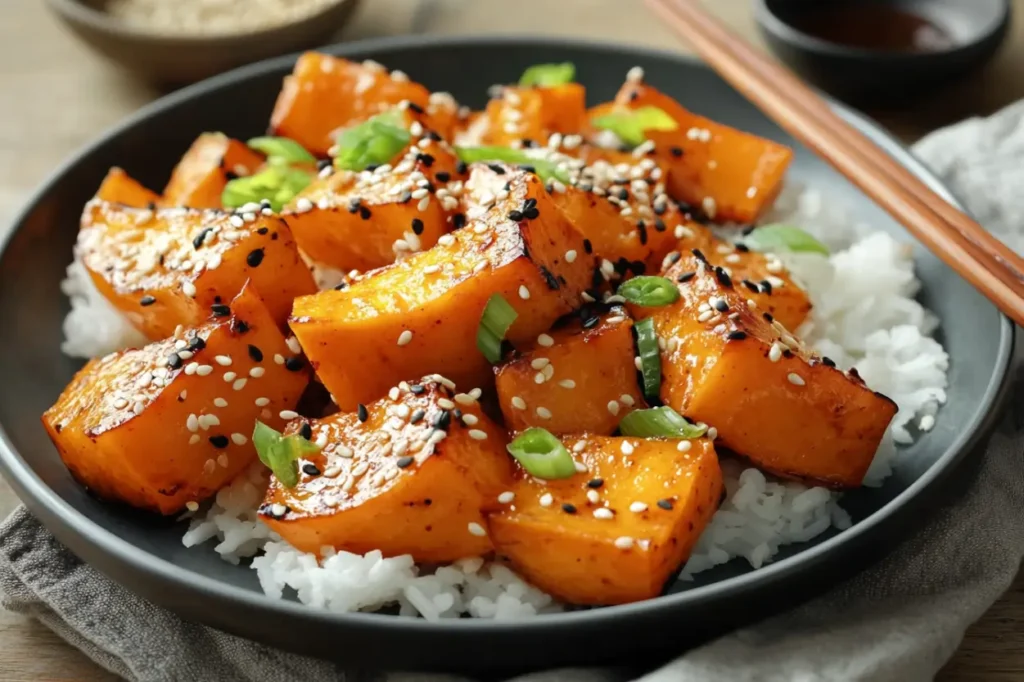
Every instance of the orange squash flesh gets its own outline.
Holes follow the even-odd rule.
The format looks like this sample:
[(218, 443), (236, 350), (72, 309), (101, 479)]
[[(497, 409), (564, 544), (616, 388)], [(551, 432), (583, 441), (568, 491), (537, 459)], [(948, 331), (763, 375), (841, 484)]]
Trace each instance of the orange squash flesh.
[[(230, 481), (254, 461), (257, 454), (248, 440), (257, 417), (277, 429), (285, 424), (278, 413), (294, 408), (308, 382), (308, 369), (292, 370), (273, 361), (274, 356), (290, 353), (284, 338), (256, 293), (247, 287), (231, 304), (232, 316), (212, 320), (198, 327), (139, 349), (123, 351), (87, 363), (41, 420), (74, 477), (102, 497), (168, 515), (181, 512), (187, 502), (204, 500)], [(228, 371), (238, 376), (229, 383), (223, 379)], [(206, 340), (202, 348), (197, 348), (195, 338)], [(226, 368), (217, 358), (230, 360)]]
[(529, 87), (505, 86), (500, 96), (489, 101), (484, 114), (487, 119), (486, 130), (481, 141), (485, 145), (509, 146), (513, 143), (526, 139), (545, 145), (552, 133), (576, 133), (582, 125), (586, 114), (585, 99), (586, 95), (584, 87), (576, 82), (552, 87)]
[(536, 425), (556, 434), (592, 433), (606, 436), (616, 430), (621, 419), (632, 410), (646, 407), (638, 381), (634, 361), (636, 355), (631, 319), (623, 308), (613, 308), (594, 323), (588, 319), (586, 329), (578, 316), (566, 326), (542, 335), (539, 340), (518, 348), (514, 358), (496, 369), (496, 389), (505, 425), (516, 432)]
[[(299, 464), (316, 466), (315, 471), (300, 465), (300, 482), (289, 489), (273, 478), (261, 510), (261, 519), (293, 546), (303, 551), (319, 553), (324, 546), (360, 554), (379, 549), (386, 557), (410, 554), (419, 562), (447, 562), (488, 553), (493, 549), (485, 531), (484, 510), (497, 508), (497, 497), (511, 481), (511, 462), (505, 450), (506, 433), (483, 414), (477, 401), (466, 394), (457, 394), (431, 377), (416, 383), (416, 394), (406, 382), (390, 396), (366, 406), (367, 419), (363, 423), (355, 413), (341, 413), (309, 422), (312, 441), (324, 443), (323, 450)], [(297, 432), (301, 423), (293, 422), (288, 432)]]
[(658, 107), (670, 115), (678, 125), (678, 129), (671, 131), (648, 130), (645, 136), (655, 144), (655, 156), (668, 168), (667, 186), (672, 196), (702, 210), (718, 222), (733, 221), (743, 223), (753, 223), (773, 201), (781, 188), (785, 172), (792, 159), (792, 151), (781, 144), (743, 132), (688, 111), (671, 98), (644, 82), (625, 82), (616, 96), (615, 105), (620, 108)]
[[(375, 171), (352, 172), (340, 171), (316, 180), (291, 202), (283, 213), (303, 252), (314, 262), (341, 270), (368, 270), (391, 264), (398, 257), (432, 247), (440, 236), (449, 230), (449, 214), (460, 205), (446, 188), (460, 181), (458, 160), (446, 144), (423, 138), (392, 163)], [(422, 181), (430, 183), (428, 187), (421, 186)]]
[[(677, 450), (678, 441), (576, 436), (561, 439), (564, 445), (588, 470), (565, 480), (539, 481), (521, 471), (511, 489), (515, 497), (504, 509), (489, 516), (488, 525), (495, 548), (527, 580), (559, 599), (575, 604), (596, 605), (625, 603), (655, 597), (688, 557), (691, 549), (718, 506), (723, 488), (722, 475), (712, 444), (705, 438), (691, 440), (688, 452)], [(597, 503), (587, 498), (597, 493)]]
[(179, 209), (136, 209), (94, 200), (85, 206), (76, 249), (101, 294), (123, 313), (151, 340), (169, 337), (178, 325), (191, 328), (207, 318), (213, 304), (229, 302), (249, 280), (257, 287), (273, 318), (283, 325), (295, 296), (315, 292), (315, 284), (301, 259), (286, 223), (275, 217), (255, 216), (250, 221), (226, 212)]
[(237, 140), (228, 137), (221, 133), (203, 133), (194, 142), (176, 166), (163, 192), (162, 205), (172, 207), (211, 208), (221, 208), (223, 191), (228, 181), (236, 176), (247, 176), (256, 172), (264, 164), (264, 157)]
[(410, 81), (400, 71), (391, 72), (375, 62), (358, 63), (320, 53), (307, 52), (299, 58), (292, 74), (286, 77), (272, 114), (270, 126), (273, 134), (293, 139), (317, 156), (326, 156), (340, 130), (356, 124), (406, 100), (422, 108), (428, 106), (429, 92), (421, 85)]
[(121, 204), (128, 206), (142, 208), (156, 204), (160, 198), (157, 194), (144, 187), (120, 168), (114, 167), (109, 170), (96, 194), (96, 198), (107, 202)]
[[(400, 380), (437, 371), (462, 386), (488, 386), (493, 377), (490, 365), (476, 347), (476, 330), (489, 297), (499, 293), (519, 314), (506, 337), (514, 344), (534, 339), (557, 319), (578, 306), (581, 294), (592, 278), (593, 261), (584, 254), (581, 240), (552, 201), (535, 175), (508, 168), (505, 175), (509, 183), (508, 193), (465, 227), (443, 237), (435, 247), (374, 272), (342, 291), (329, 290), (295, 299), (290, 325), (323, 383), (343, 411), (376, 399)], [(536, 202), (537, 215), (532, 219), (520, 213), (529, 199)], [(565, 257), (570, 250), (578, 254), (571, 261)]]
[(702, 265), (691, 279), (679, 286), (681, 299), (666, 307), (632, 309), (637, 319), (652, 316), (657, 334), (667, 345), (662, 353), (662, 400), (687, 418), (716, 427), (721, 444), (750, 459), (759, 468), (783, 476), (805, 479), (836, 487), (851, 487), (860, 485), (897, 406), (890, 399), (868, 389), (858, 377), (844, 373), (808, 352), (777, 320), (769, 322), (762, 311), (748, 307), (746, 294)]

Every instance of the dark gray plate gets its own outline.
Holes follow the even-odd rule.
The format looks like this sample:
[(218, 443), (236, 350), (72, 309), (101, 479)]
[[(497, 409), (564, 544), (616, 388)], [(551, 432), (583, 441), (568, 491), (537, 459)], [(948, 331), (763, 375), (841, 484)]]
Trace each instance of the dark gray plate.
[[(942, 263), (919, 247), (916, 266), (924, 285), (921, 301), (943, 318), (942, 339), (952, 359), (950, 397), (933, 431), (918, 440), (884, 488), (850, 492), (845, 503), (858, 523), (850, 530), (786, 550), (775, 563), (753, 572), (737, 562), (700, 575), (699, 580), (658, 599), (625, 606), (560, 614), (512, 623), (460, 620), (438, 624), (374, 614), (329, 614), (262, 595), (253, 571), (224, 563), (208, 548), (186, 550), (180, 543), (183, 527), (93, 499), (70, 477), (40, 425), (39, 415), (53, 402), (79, 364), (60, 355), (61, 321), (69, 306), (58, 288), (74, 242), (80, 211), (111, 165), (119, 165), (149, 186), (160, 187), (181, 153), (199, 131), (221, 130), (243, 139), (263, 132), (283, 75), (290, 70), (294, 58), (284, 58), (244, 68), (181, 91), (142, 110), (75, 156), (46, 182), (19, 218), (0, 260), (0, 374), (2, 378), (0, 466), (20, 496), (56, 535), (77, 554), (134, 591), (191, 619), (293, 650), (365, 666), (416, 669), (508, 670), (615, 660), (645, 666), (654, 660), (638, 652), (677, 653), (685, 646), (793, 603), (833, 584), (888, 550), (929, 504), (940, 500), (940, 479), (983, 440), (1003, 393), (1013, 336), (1009, 321)], [(859, 217), (910, 241), (909, 236), (833, 171), (792, 140), (703, 65), (680, 56), (644, 50), (546, 39), (392, 39), (332, 48), (335, 54), (378, 60), (437, 90), (448, 90), (468, 104), (482, 105), (489, 84), (511, 80), (528, 64), (572, 60), (594, 103), (611, 98), (629, 66), (643, 65), (650, 81), (701, 114), (797, 147), (792, 177), (813, 183), (851, 206)], [(947, 199), (953, 198), (913, 157), (867, 120), (837, 105), (839, 112)]]

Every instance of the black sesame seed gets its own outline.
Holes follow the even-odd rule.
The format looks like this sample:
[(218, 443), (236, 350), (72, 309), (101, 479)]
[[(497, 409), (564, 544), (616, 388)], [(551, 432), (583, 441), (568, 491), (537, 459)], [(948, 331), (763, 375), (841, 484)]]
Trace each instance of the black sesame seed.
[(424, 393), (426, 389), (422, 385), (416, 384), (410, 385), (410, 392), (416, 395), (419, 395)]
[(452, 224), (454, 229), (459, 229), (465, 226), (466, 222), (466, 216), (462, 213), (457, 213), (452, 216)]
[(182, 359), (176, 352), (170, 354), (167, 359), (167, 365), (172, 369), (177, 369), (181, 367), (183, 363)]
[(349, 200), (348, 209), (349, 213), (354, 214), (358, 212), (360, 208), (361, 202), (361, 198), (356, 197)]
[(368, 164), (364, 170), (368, 172), (373, 173), (376, 169), (380, 167), (380, 164)]
[(444, 171), (440, 171), (435, 174), (435, 179), (440, 182), (446, 183), (450, 180), (451, 176), (450, 172)]
[(467, 171), (467, 167), (466, 163), (460, 160), (456, 166), (456, 172), (459, 174), (465, 174)]
[(666, 510), (673, 510), (673, 504), (671, 500), (667, 499), (659, 499), (656, 504), (660, 508)]
[(232, 331), (239, 335), (244, 334), (248, 332), (250, 328), (248, 324), (244, 320), (237, 320), (232, 321)]
[(666, 260), (669, 265), (674, 264), (680, 260), (681, 256), (680, 252), (673, 252), (668, 255)]
[(278, 232), (274, 231), (276, 232), (271, 233), (271, 240), (276, 241), (279, 237), (279, 236)]
[(537, 219), (539, 216), (539, 211), (536, 207), (532, 207), (526, 210), (525, 210), (523, 214), (526, 219), (531, 220)]
[(683, 156), (684, 152), (682, 148), (677, 146), (673, 146), (669, 148), (669, 150), (672, 156), (678, 158)]
[(347, 282), (341, 282), (335, 286), (334, 289), (338, 291), (341, 291), (349, 287)]
[(251, 267), (258, 267), (262, 262), (264, 258), (264, 248), (253, 249), (247, 256), (246, 259), (247, 264)]
[(653, 211), (657, 217), (665, 214), (667, 210), (667, 203), (661, 202), (654, 204)]
[(764, 312), (762, 315), (765, 320), (770, 324), (774, 321), (774, 318), (772, 314), (768, 312)]
[(634, 101), (639, 97), (639, 93), (637, 90), (633, 90), (629, 95), (629, 99), (630, 101)]
[(412, 192), (407, 190), (401, 193), (399, 197), (398, 202), (404, 204), (410, 202), (412, 198)]
[(253, 361), (258, 363), (263, 361), (264, 356), (261, 350), (257, 346), (249, 344), (247, 348), (249, 356)]
[(203, 338), (199, 336), (194, 336), (190, 341), (188, 345), (188, 350), (195, 352), (201, 350), (205, 348), (206, 344)]
[(146, 208), (151, 211), (157, 210), (156, 209), (156, 203), (152, 201), (151, 201), (147, 203)]
[(657, 217), (654, 222), (655, 230), (659, 232), (663, 232), (666, 231), (667, 227), (663, 219)]
[(422, 420), (425, 415), (425, 411), (422, 409), (416, 409), (411, 415), (409, 419), (409, 424), (415, 424)]
[(400, 468), (406, 468), (414, 462), (414, 458), (411, 456), (402, 456), (396, 461), (396, 465)]
[(736, 250), (743, 253), (746, 253), (750, 251), (749, 247), (742, 243), (737, 243), (734, 245)]
[(720, 299), (716, 299), (714, 306), (716, 310), (723, 313), (728, 311), (729, 307), (728, 302), (723, 299), (718, 298)]
[(328, 159), (321, 159), (317, 161), (316, 167), (318, 171), (321, 171), (328, 167), (332, 166), (332, 160)]
[(521, 222), (524, 218), (523, 213), (517, 210), (512, 210), (507, 215), (508, 219), (514, 222)]
[(767, 280), (761, 280), (760, 285), (765, 294), (772, 295), (773, 291), (771, 283)]
[(447, 410), (442, 410), (438, 416), (434, 420), (432, 427), (445, 431), (449, 429), (451, 422), (451, 413)]
[(156, 298), (150, 295), (145, 295), (140, 299), (139, 304), (144, 307), (149, 306), (156, 302)]
[(584, 239), (583, 244), (585, 253), (589, 255), (593, 253), (593, 249), (591, 241), (588, 239)]
[(359, 214), (362, 220), (367, 220), (370, 218), (372, 214), (369, 208), (360, 205), (359, 210)]
[(411, 223), (412, 229), (414, 234), (419, 235), (423, 234), (424, 228), (424, 224), (422, 220), (418, 218), (413, 218)]
[(621, 188), (615, 194), (620, 200), (624, 201), (628, 200), (629, 196), (629, 192), (625, 188)]
[(647, 232), (646, 225), (643, 220), (637, 221), (637, 228), (639, 236), (639, 240), (641, 245), (646, 245), (648, 238)]
[(859, 373), (855, 367), (851, 367), (848, 371), (847, 373), (852, 377), (858, 380), (862, 381), (862, 379)]
[(829, 367), (836, 367), (836, 363), (833, 360), (826, 356), (824, 356), (820, 359), (822, 363)]
[(585, 329), (590, 329), (596, 326), (600, 321), (600, 317), (594, 316), (587, 319), (582, 322), (582, 327)]
[(226, 436), (222, 435), (217, 435), (209, 437), (208, 441), (215, 447), (221, 449), (225, 448), (229, 445), (229, 440)]
[(506, 172), (502, 166), (498, 164), (488, 164), (488, 168), (498, 175), (504, 175)]
[(266, 235), (269, 231), (270, 230), (266, 227), (261, 227), (257, 229), (257, 233), (260, 235)]
[(536, 173), (536, 169), (535, 166), (528, 164), (520, 164), (518, 167), (520, 170), (531, 173)]
[(231, 310), (229, 306), (224, 304), (214, 304), (211, 306), (211, 310), (214, 316), (219, 317), (225, 317), (231, 315)]
[(204, 242), (206, 237), (213, 229), (208, 227), (203, 229), (193, 240), (192, 242), (195, 249), (201, 248)]
[(304, 422), (300, 428), (299, 433), (301, 437), (307, 440), (312, 440), (312, 428), (308, 422)]
[(790, 358), (794, 356), (793, 350), (787, 349), (783, 351), (783, 357)]
[(708, 262), (706, 257), (700, 249), (695, 248), (691, 250), (695, 258), (699, 261), (706, 263)]
[(627, 268), (628, 270), (632, 271), (635, 275), (640, 276), (644, 274), (646, 270), (646, 264), (642, 261), (638, 261), (640, 260), (628, 263)]
[(413, 102), (409, 102), (408, 106), (409, 110), (419, 114), (423, 114), (424, 112), (423, 108), (417, 104)]
[(569, 503), (564, 503), (560, 506), (564, 512), (568, 514), (574, 514), (577, 512), (577, 508), (573, 504)]
[(728, 288), (732, 288), (733, 284), (730, 277), (721, 266), (715, 266), (714, 271), (715, 275), (719, 282), (722, 286)]
[(603, 486), (604, 482), (602, 478), (595, 478), (588, 481), (587, 484), (588, 488), (597, 489)]
[(429, 154), (421, 153), (417, 155), (417, 161), (421, 162), (427, 168), (431, 167), (435, 160), (435, 158)]
[(305, 366), (305, 362), (301, 356), (294, 356), (287, 358), (284, 364), (285, 368), (289, 371), (295, 372), (300, 370)]
[(742, 279), (741, 283), (750, 290), (755, 293), (760, 293), (760, 290), (757, 284), (747, 279)]
[(727, 340), (744, 340), (747, 336), (746, 332), (741, 330), (737, 330), (730, 332), (727, 336)]
[(544, 266), (540, 266), (541, 273), (544, 278), (547, 285), (549, 289), (554, 290), (559, 290), (559, 285), (558, 281), (550, 271)]
[(687, 282), (691, 280), (696, 276), (696, 272), (690, 271), (692, 272), (687, 272), (682, 274), (678, 276), (677, 281), (681, 283)]
[(365, 422), (368, 418), (368, 411), (365, 405), (361, 403), (357, 405), (357, 415), (360, 422)]
[(320, 469), (314, 464), (310, 463), (306, 463), (301, 467), (304, 473), (309, 476), (319, 476), (321, 473)]

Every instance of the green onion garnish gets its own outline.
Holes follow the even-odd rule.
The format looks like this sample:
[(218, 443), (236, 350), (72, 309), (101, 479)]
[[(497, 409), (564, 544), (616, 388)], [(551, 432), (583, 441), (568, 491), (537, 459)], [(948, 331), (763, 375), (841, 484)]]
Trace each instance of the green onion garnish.
[(680, 294), (676, 284), (666, 278), (658, 276), (639, 276), (631, 279), (619, 286), (617, 293), (631, 303), (647, 307), (668, 305), (678, 300)]
[(638, 353), (641, 360), (641, 371), (645, 396), (655, 397), (659, 395), (661, 380), (661, 361), (659, 345), (652, 318), (646, 318), (635, 323), (634, 328), (636, 332)]
[(490, 363), (498, 363), (501, 359), (501, 349), (502, 343), (508, 330), (518, 316), (514, 308), (499, 294), (493, 294), (489, 299), (483, 312), (477, 331), (477, 346)]
[(636, 109), (597, 116), (592, 119), (592, 123), (596, 128), (613, 132), (621, 140), (625, 143), (632, 146), (638, 146), (646, 140), (645, 131), (650, 130), (672, 131), (678, 129), (678, 124), (670, 115), (660, 108), (651, 106), (645, 106)]
[(507, 450), (523, 467), (531, 475), (537, 478), (548, 480), (568, 478), (577, 473), (573, 458), (558, 438), (543, 428), (533, 427), (525, 430), (507, 445)]
[(534, 157), (521, 150), (498, 146), (483, 146), (481, 147), (456, 147), (455, 150), (459, 158), (465, 163), (482, 162), (502, 162), (532, 168), (533, 172), (545, 182), (554, 179), (564, 183), (570, 182), (567, 170), (559, 169), (555, 163), (546, 159)]
[(707, 431), (707, 427), (694, 425), (669, 407), (665, 406), (633, 411), (627, 414), (619, 423), (619, 429), (622, 435), (647, 438), (654, 437), (689, 439), (700, 437)]
[(360, 124), (344, 131), (338, 136), (336, 146), (337, 150), (334, 161), (335, 168), (353, 171), (361, 171), (372, 165), (380, 165), (388, 163), (410, 143), (411, 135), (402, 124), (402, 120), (396, 111), (392, 110), (375, 116)]
[(252, 441), (257, 451), (260, 461), (271, 470), (275, 477), (286, 487), (291, 488), (298, 484), (298, 473), (297, 460), (307, 454), (315, 454), (321, 450), (318, 446), (298, 434), (284, 436), (279, 432), (257, 420), (253, 434)]
[(523, 87), (537, 86), (542, 87), (553, 87), (572, 82), (575, 75), (575, 65), (570, 62), (559, 63), (539, 64), (526, 68), (519, 80), (519, 85)]
[(828, 248), (808, 233), (797, 227), (781, 224), (771, 224), (755, 228), (744, 240), (744, 244), (757, 251), (775, 251), (780, 250), (798, 252), (811, 252), (829, 255)]
[(283, 163), (287, 164), (298, 163), (316, 163), (316, 158), (301, 145), (297, 142), (288, 138), (280, 137), (264, 136), (250, 139), (247, 143), (249, 147), (264, 154), (270, 163)]
[(254, 175), (233, 179), (226, 184), (221, 197), (222, 205), (227, 208), (237, 208), (249, 203), (258, 203), (264, 200), (269, 200), (272, 210), (279, 211), (311, 182), (313, 176), (305, 171), (283, 165), (270, 165)]

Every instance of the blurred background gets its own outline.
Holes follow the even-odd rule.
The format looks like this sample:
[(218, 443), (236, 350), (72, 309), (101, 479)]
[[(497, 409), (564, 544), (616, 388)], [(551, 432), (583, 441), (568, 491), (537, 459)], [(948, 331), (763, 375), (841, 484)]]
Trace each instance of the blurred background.
[[(322, 44), (387, 36), (521, 34), (570, 37), (685, 52), (690, 50), (638, 0), (0, 0), (0, 225), (7, 225), (26, 197), (69, 154), (136, 109), (177, 87), (233, 66)], [(706, 0), (705, 5), (744, 38), (776, 55), (825, 90), (854, 103), (908, 144), (936, 128), (967, 117), (987, 115), (1024, 96), (1024, 30), (1010, 16), (1024, 9), (1024, 0)], [(0, 612), (0, 679), (113, 679), (36, 622)], [(1019, 654), (1024, 638), (1015, 625), (1024, 611), (1024, 588), (1019, 585), (1000, 601), (983, 621), (970, 632), (961, 651), (940, 679), (1000, 679), (1017, 679), (1024, 662)], [(12, 510), (18, 501), (0, 479), (0, 517)]]

